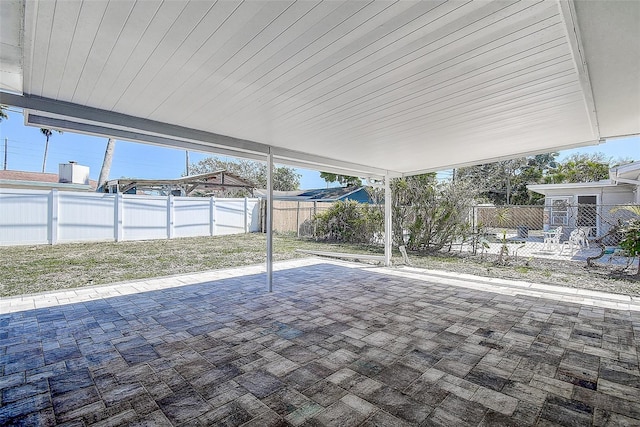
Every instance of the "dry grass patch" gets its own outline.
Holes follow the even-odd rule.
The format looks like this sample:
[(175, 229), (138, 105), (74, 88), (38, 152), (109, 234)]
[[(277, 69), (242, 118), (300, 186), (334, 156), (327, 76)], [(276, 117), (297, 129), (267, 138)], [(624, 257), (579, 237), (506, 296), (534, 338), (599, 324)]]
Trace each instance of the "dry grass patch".
[[(139, 241), (74, 243), (70, 244), (0, 247), (0, 258), (3, 264), (0, 274), (0, 296), (10, 296), (155, 277), (266, 263), (266, 235), (254, 234)], [(368, 248), (355, 245), (335, 245), (297, 239), (289, 236), (275, 235), (274, 240), (274, 261), (309, 256), (295, 252), (296, 249), (334, 250), (345, 252), (368, 253)]]
[[(0, 258), (3, 264), (0, 270), (0, 296), (4, 297), (71, 288), (249, 265), (266, 263), (266, 235), (255, 234), (142, 241), (77, 243), (72, 244), (0, 247)], [(584, 263), (551, 261), (534, 259), (501, 266), (480, 257), (454, 253), (445, 253), (434, 255), (411, 254), (410, 258), (414, 266), (424, 268), (472, 274), (482, 276), (526, 281), (640, 296), (640, 282), (606, 267), (586, 269)], [(286, 235), (275, 235), (274, 240), (274, 260), (278, 261), (309, 256), (296, 252), (296, 249), (357, 253), (383, 254), (383, 248), (344, 244), (332, 244), (299, 239)], [(395, 265), (402, 265), (402, 257), (394, 256), (393, 261)]]

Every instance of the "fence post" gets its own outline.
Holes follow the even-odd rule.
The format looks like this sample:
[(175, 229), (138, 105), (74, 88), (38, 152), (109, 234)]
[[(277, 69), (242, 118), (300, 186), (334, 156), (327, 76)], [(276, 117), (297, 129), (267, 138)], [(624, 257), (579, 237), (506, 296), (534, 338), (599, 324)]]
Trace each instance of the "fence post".
[(210, 215), (209, 222), (210, 228), (209, 233), (210, 231), (210, 236), (214, 236), (216, 232), (216, 201), (214, 196), (210, 196)]
[(317, 201), (314, 201), (313, 204), (313, 219), (314, 217), (313, 224), (313, 233), (314, 239), (317, 235), (317, 222), (315, 219), (315, 218), (317, 214)]
[(296, 228), (297, 236), (299, 239), (300, 235), (300, 223), (299, 225), (300, 217), (300, 201), (297, 201), (296, 220)]
[(51, 245), (56, 244), (58, 239), (58, 219), (59, 203), (58, 190), (52, 189), (50, 193), (49, 218), (49, 241)]
[(115, 196), (114, 203), (114, 239), (117, 243), (117, 241), (122, 241), (123, 239), (123, 194), (118, 192)]
[(167, 200), (167, 238), (171, 240), (174, 236), (174, 196), (171, 194), (169, 194)]
[(244, 233), (247, 234), (248, 232), (248, 198), (246, 197), (244, 197)]

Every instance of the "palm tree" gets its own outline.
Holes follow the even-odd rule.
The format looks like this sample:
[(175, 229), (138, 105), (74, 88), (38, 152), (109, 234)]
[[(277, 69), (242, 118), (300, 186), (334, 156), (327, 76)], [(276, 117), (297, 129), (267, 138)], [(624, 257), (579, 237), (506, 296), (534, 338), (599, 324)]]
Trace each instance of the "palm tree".
[[(43, 135), (45, 135), (46, 139), (42, 169), (42, 173), (46, 172), (45, 171), (46, 166), (46, 162), (48, 151), (49, 140), (52, 135), (52, 130), (47, 128), (41, 128), (40, 130)], [(62, 131), (57, 130), (55, 131), (61, 134), (62, 134)]]
[(104, 192), (104, 186), (107, 182), (110, 172), (111, 165), (115, 146), (115, 140), (109, 137), (107, 144), (104, 158), (103, 163), (99, 177), (96, 192)]

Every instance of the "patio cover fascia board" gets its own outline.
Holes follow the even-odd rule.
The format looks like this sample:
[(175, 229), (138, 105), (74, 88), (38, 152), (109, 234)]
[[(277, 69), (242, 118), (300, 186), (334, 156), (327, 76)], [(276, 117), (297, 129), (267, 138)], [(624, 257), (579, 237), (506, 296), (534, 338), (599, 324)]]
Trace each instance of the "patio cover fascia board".
[[(455, 169), (464, 167), (475, 166), (481, 164), (487, 164), (502, 161), (509, 160), (520, 157), (527, 157), (541, 154), (545, 154), (556, 151), (563, 150), (568, 150), (583, 147), (598, 145), (604, 143), (606, 139), (601, 139), (597, 140), (589, 140), (572, 144), (565, 144), (554, 147), (550, 149), (548, 148), (537, 150), (521, 152), (517, 155), (509, 155), (487, 158), (483, 158), (481, 162), (477, 161), (473, 162), (455, 163), (450, 164), (449, 167), (444, 169)], [(443, 168), (430, 168), (411, 172), (409, 173), (405, 173), (401, 176), (409, 176), (442, 171)]]
[(21, 95), (0, 91), (0, 103), (26, 109), (25, 126), (49, 127), (102, 137), (115, 137), (120, 139), (157, 145), (232, 156), (265, 162), (266, 154), (272, 153), (276, 162), (298, 167), (323, 170), (329, 172), (375, 178), (400, 177), (401, 173), (328, 157), (315, 155), (256, 142), (160, 122), (110, 111), (102, 110), (62, 101), (35, 96)]
[(601, 135), (596, 110), (596, 106), (586, 60), (576, 13), (574, 1), (560, 1), (558, 4), (560, 12), (560, 16), (563, 22), (569, 46), (572, 54), (574, 67), (578, 75), (588, 119), (590, 123), (593, 135)]

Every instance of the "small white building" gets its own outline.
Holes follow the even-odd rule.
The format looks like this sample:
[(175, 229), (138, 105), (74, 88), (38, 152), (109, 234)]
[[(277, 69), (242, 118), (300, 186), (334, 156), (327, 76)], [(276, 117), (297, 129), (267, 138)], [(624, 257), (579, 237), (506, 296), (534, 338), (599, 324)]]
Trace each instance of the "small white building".
[(544, 222), (545, 228), (550, 228), (562, 226), (569, 232), (576, 227), (591, 227), (591, 237), (598, 236), (604, 234), (619, 216), (626, 215), (622, 212), (614, 214), (610, 212), (613, 207), (621, 205), (633, 205), (640, 204), (640, 161), (610, 169), (608, 179), (595, 182), (555, 184), (536, 184), (526, 186), (529, 190), (545, 195), (545, 213)]

